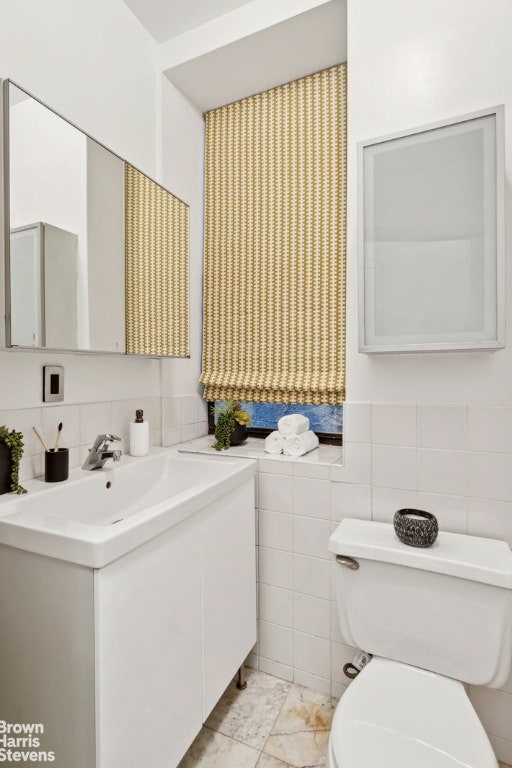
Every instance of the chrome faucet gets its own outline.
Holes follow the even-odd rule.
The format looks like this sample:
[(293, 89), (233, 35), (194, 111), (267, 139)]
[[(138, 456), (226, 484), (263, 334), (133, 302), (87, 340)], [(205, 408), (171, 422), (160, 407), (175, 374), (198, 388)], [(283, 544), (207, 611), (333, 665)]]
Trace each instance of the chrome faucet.
[(121, 438), (111, 434), (99, 434), (96, 438), (82, 467), (83, 470), (93, 470), (101, 468), (108, 459), (112, 458), (114, 462), (120, 461), (122, 453), (120, 449), (114, 450), (109, 450), (110, 446), (113, 441), (120, 441)]

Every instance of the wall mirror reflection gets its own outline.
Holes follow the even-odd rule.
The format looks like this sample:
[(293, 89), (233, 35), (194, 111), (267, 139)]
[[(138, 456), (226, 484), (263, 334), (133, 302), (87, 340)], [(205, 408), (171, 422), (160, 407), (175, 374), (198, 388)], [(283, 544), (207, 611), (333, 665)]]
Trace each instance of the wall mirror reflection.
[(359, 223), (360, 281), (360, 349), (364, 352), (381, 352), (497, 348), (503, 346), (503, 225), (504, 160), (503, 155), (503, 109), (499, 107), (433, 126), (359, 144), (358, 179), (361, 217)]
[(9, 142), (5, 184), (6, 194), (6, 336), (8, 346), (59, 350), (88, 351), (159, 356), (188, 356), (188, 206), (176, 197), (51, 110), (12, 82), (4, 81), (4, 137)]

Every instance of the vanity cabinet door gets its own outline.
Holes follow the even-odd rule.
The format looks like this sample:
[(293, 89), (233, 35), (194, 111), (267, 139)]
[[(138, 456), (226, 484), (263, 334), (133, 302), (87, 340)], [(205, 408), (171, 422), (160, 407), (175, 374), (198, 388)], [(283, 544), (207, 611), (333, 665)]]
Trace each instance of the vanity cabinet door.
[(98, 755), (97, 768), (138, 768), (177, 764), (199, 731), (202, 723), (201, 642), (200, 521), (197, 513), (95, 573), (96, 653), (96, 720)]
[[(94, 733), (94, 609), (92, 572), (89, 568), (0, 544), (0, 719), (11, 723), (36, 724), (35, 737), (40, 741), (37, 747), (35, 741), (12, 751), (43, 751), (47, 753), (48, 763), (42, 758), (36, 765), (50, 765), (55, 768), (96, 768)], [(5, 760), (9, 745), (0, 743), (0, 763), (10, 766), (22, 765), (14, 760)]]
[(203, 721), (207, 718), (213, 708), (256, 642), (256, 586), (254, 481), (252, 479), (201, 511), (203, 626)]

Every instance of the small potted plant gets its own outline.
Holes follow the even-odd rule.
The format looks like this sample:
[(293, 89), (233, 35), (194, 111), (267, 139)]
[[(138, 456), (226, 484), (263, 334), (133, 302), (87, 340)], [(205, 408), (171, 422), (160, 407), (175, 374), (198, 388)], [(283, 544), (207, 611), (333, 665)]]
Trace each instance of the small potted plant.
[(227, 449), (232, 445), (239, 445), (243, 443), (247, 437), (247, 427), (252, 423), (249, 415), (246, 410), (241, 409), (239, 402), (234, 400), (224, 401), (220, 406), (214, 406), (213, 411), (217, 418), (215, 429), (215, 436), (217, 441), (213, 447), (218, 451), (223, 449)]
[(14, 430), (9, 431), (6, 426), (0, 426), (0, 494), (8, 492), (13, 492), (19, 494), (26, 493), (26, 491), (19, 483), (19, 475), (20, 461), (23, 454), (23, 434)]

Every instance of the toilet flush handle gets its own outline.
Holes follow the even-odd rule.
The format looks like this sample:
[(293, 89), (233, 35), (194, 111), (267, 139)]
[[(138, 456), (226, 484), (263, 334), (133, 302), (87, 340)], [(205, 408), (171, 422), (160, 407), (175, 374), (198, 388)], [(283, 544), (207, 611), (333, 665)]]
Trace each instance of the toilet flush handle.
[(359, 569), (359, 565), (358, 561), (351, 557), (343, 555), (338, 554), (336, 557), (336, 562), (349, 568), (353, 570)]

